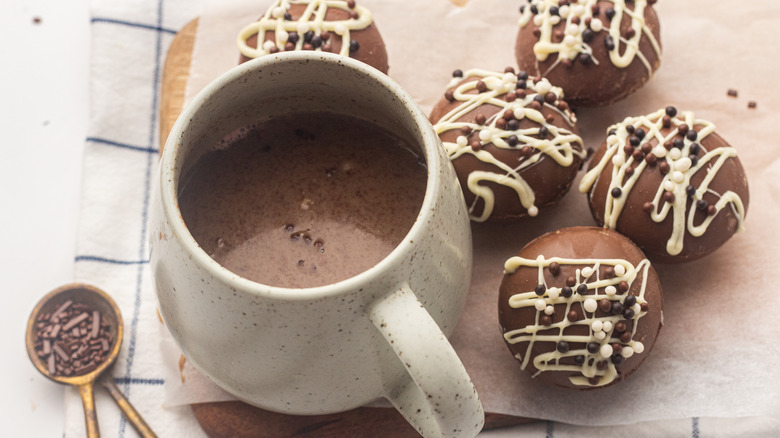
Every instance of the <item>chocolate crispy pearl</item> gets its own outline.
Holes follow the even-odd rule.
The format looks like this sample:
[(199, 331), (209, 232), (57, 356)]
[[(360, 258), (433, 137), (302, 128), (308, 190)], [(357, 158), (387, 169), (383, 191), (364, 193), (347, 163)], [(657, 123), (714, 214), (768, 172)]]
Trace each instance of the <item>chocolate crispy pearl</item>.
[[(274, 48), (271, 52), (302, 49), (307, 50), (323, 50), (338, 54), (347, 50), (342, 50), (343, 43), (349, 45), (348, 56), (363, 62), (387, 74), (389, 68), (387, 54), (383, 40), (372, 16), (369, 24), (365, 27), (354, 29), (350, 29), (348, 41), (342, 41), (345, 40), (332, 29), (336, 27), (335, 23), (355, 19), (352, 15), (357, 10), (354, 6), (350, 9), (344, 1), (346, 8), (327, 7), (322, 25), (324, 29), (311, 29), (310, 39), (303, 33), (292, 31), (296, 35), (291, 38), (297, 42), (284, 49)], [(306, 9), (308, 4), (318, 0), (296, 1), (286, 12), (287, 16), (278, 19), (273, 17), (272, 9), (280, 2), (275, 2), (267, 13), (270, 21), (282, 20), (292, 22), (297, 22)], [(250, 48), (257, 48), (257, 32), (246, 39), (246, 45)], [(267, 30), (264, 41), (276, 41), (275, 30)], [(239, 63), (245, 62), (253, 58), (241, 53)], [(323, 36), (322, 30), (326, 30)]]
[[(597, 223), (616, 230), (629, 237), (655, 260), (670, 263), (686, 262), (700, 258), (716, 250), (741, 229), (749, 201), (748, 185), (745, 172), (734, 149), (714, 131), (715, 126), (705, 120), (697, 120), (691, 112), (678, 112), (676, 108), (670, 107), (646, 116), (628, 118), (612, 127), (614, 134), (596, 152), (590, 164), (590, 170), (583, 179), (580, 191), (588, 193), (591, 211)], [(631, 185), (629, 176), (624, 176), (622, 181), (613, 180), (615, 160), (633, 176), (639, 175)], [(630, 126), (629, 130), (648, 132), (641, 140), (625, 130)], [(675, 170), (689, 168), (676, 176)], [(621, 151), (619, 158), (614, 158), (613, 152)], [(669, 209), (665, 217), (661, 217), (665, 207)], [(704, 233), (696, 237), (691, 230)], [(622, 211), (614, 209), (622, 203)], [(675, 240), (677, 233), (683, 238)], [(609, 149), (609, 159), (604, 158)], [(620, 185), (619, 192), (613, 190)], [(612, 211), (607, 211), (608, 203)]]
[(506, 263), (504, 277), (499, 290), (498, 318), (508, 348), (524, 369), (537, 379), (563, 388), (588, 389), (606, 386), (623, 380), (641, 365), (653, 346), (662, 323), (662, 290), (656, 273), (643, 254), (629, 239), (613, 231), (594, 227), (572, 227), (548, 233), (532, 241)]
[(546, 79), (538, 82), (523, 72), (516, 73), (510, 67), (503, 73), (475, 69), (464, 73), (458, 70), (446, 93), (433, 109), (430, 118), (445, 147), (457, 173), (472, 221), (507, 221), (529, 216), (536, 216), (539, 210), (556, 203), (568, 190), (585, 155), (576, 126), (576, 118), (562, 98), (560, 89), (552, 87)]
[[(521, 11), (521, 23), (525, 17), (528, 22), (518, 30), (515, 53), (519, 67), (532, 73), (545, 76), (554, 84), (563, 87), (567, 100), (574, 106), (599, 106), (611, 104), (628, 96), (641, 87), (660, 66), (660, 27), (657, 15), (651, 5), (656, 2), (641, 0), (632, 1), (616, 0), (582, 0), (560, 8), (557, 0), (534, 0)], [(632, 20), (631, 15), (640, 5), (644, 6), (643, 20)], [(636, 56), (632, 56), (625, 41), (631, 41), (639, 47)], [(610, 57), (610, 50), (613, 58), (620, 56), (631, 63), (615, 62)], [(614, 13), (618, 5), (627, 9), (628, 13)], [(573, 46), (566, 46), (567, 34), (573, 38)], [(558, 23), (554, 25), (549, 21), (554, 15)], [(544, 17), (536, 19), (540, 26), (534, 23), (535, 16)], [(610, 30), (615, 20), (615, 31)], [(538, 13), (533, 15), (531, 5)], [(545, 52), (550, 54), (544, 59)]]

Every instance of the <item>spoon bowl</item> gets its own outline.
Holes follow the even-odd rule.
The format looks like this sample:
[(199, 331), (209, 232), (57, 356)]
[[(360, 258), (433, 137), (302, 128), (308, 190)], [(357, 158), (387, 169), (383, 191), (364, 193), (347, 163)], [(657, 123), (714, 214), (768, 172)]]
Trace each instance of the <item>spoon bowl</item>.
[[(123, 337), (123, 322), (120, 310), (111, 297), (101, 289), (85, 283), (72, 283), (60, 287), (50, 292), (40, 300), (33, 310), (28, 320), (26, 335), (26, 346), (29, 357), (36, 368), (46, 377), (56, 382), (77, 387), (83, 403), (88, 438), (99, 438), (99, 430), (93, 392), (95, 382), (99, 380), (101, 384), (107, 388), (129, 420), (144, 437), (151, 437), (155, 436), (149, 427), (116, 387), (111, 377), (100, 379), (101, 375), (113, 365), (119, 353)], [(39, 356), (36, 347), (38, 343), (39, 330), (38, 323), (41, 315), (54, 313), (68, 301), (84, 304), (99, 312), (102, 320), (107, 321), (111, 342), (104, 360), (89, 372), (67, 376), (54, 374), (50, 369), (47, 362)]]

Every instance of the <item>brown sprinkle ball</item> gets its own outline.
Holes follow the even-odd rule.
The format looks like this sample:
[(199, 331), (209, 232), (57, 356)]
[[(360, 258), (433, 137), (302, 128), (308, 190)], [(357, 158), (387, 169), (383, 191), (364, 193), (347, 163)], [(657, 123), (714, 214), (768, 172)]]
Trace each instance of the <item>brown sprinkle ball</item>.
[(68, 300), (57, 308), (54, 312), (41, 314), (36, 321), (35, 328), (35, 348), (39, 358), (47, 364), (48, 372), (54, 376), (77, 376), (86, 374), (94, 370), (105, 361), (113, 344), (113, 338), (109, 321), (105, 319), (99, 311), (94, 309), (89, 305)]
[(757, 102), (753, 101), (749, 101), (748, 104), (748, 108), (751, 109), (755, 109), (757, 106)]
[(731, 97), (735, 97), (735, 99), (738, 95), (738, 91), (735, 89), (730, 89), (727, 91), (727, 95)]

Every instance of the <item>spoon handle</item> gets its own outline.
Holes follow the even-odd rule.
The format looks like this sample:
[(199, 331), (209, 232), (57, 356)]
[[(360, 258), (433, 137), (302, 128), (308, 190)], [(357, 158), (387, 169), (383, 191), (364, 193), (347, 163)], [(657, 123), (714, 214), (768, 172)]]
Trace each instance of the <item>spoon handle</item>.
[(84, 411), (87, 434), (88, 438), (99, 438), (100, 436), (99, 428), (98, 424), (93, 391), (93, 384), (90, 380), (90, 382), (77, 386), (82, 400)]
[(107, 389), (127, 418), (133, 425), (139, 434), (145, 438), (157, 438), (156, 434), (151, 429), (138, 412), (124, 396), (110, 377), (99, 379), (102, 386)]

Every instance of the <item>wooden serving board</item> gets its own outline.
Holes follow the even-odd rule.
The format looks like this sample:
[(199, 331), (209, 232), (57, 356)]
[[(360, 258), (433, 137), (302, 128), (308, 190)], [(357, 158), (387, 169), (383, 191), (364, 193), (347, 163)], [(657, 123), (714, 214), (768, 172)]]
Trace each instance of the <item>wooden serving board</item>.
[[(334, 437), (415, 437), (420, 436), (395, 409), (364, 407), (337, 414), (306, 416), (286, 415), (263, 410), (238, 401), (194, 404), (191, 407), (201, 427), (210, 438), (233, 438)], [(182, 28), (174, 38), (168, 52), (162, 76), (160, 108), (160, 150), (162, 150), (172, 127), (183, 108), (193, 49), (199, 21), (195, 19)], [(492, 429), (528, 423), (537, 420), (486, 412), (485, 429)], [(451, 0), (458, 5), (468, 0)]]

